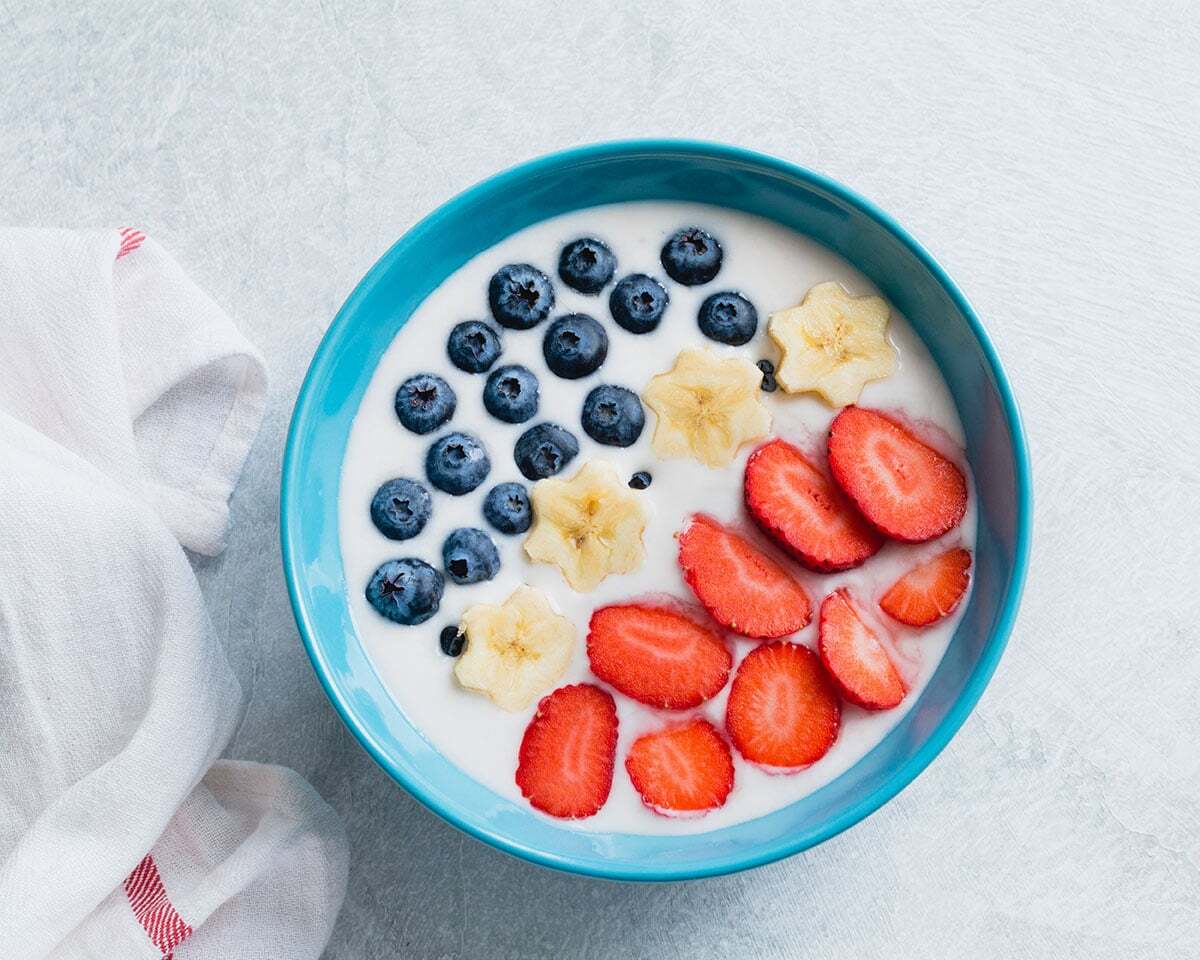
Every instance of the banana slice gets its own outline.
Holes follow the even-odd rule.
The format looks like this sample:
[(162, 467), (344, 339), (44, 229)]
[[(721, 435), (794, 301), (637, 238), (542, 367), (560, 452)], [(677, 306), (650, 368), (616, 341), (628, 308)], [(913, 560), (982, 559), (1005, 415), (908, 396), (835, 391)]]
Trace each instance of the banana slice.
[(467, 648), (456, 663), (454, 672), (459, 684), (467, 690), (484, 694), (504, 711), (517, 712), (526, 709), (538, 696), (552, 688), (563, 675), (571, 659), (577, 631), (571, 620), (554, 612), (545, 593), (524, 584), (513, 592), (502, 605), (475, 604), (463, 614), (460, 629), (467, 637)]
[(890, 310), (883, 298), (872, 296), (852, 297), (837, 282), (825, 282), (811, 288), (800, 305), (770, 315), (767, 332), (783, 353), (776, 373), (777, 381), (787, 393), (817, 392), (832, 406), (840, 407), (856, 403), (866, 382), (890, 376), (897, 369), (897, 352), (886, 336)]
[(764, 437), (770, 428), (771, 416), (763, 403), (760, 388), (763, 373), (748, 359), (738, 356), (720, 357), (709, 349), (689, 348), (679, 354), (672, 369), (651, 379), (642, 399), (656, 414), (657, 420), (652, 442), (653, 451), (661, 458), (691, 457), (710, 467), (720, 467), (730, 463), (744, 443)]
[(600, 460), (587, 462), (569, 481), (555, 477), (538, 481), (533, 487), (532, 498), (535, 521), (524, 543), (525, 552), (532, 560), (556, 564), (571, 588), (580, 592), (592, 591), (609, 573), (627, 573), (639, 568), (644, 557), (642, 536), (647, 523), (643, 501), (625, 485), (613, 464)]

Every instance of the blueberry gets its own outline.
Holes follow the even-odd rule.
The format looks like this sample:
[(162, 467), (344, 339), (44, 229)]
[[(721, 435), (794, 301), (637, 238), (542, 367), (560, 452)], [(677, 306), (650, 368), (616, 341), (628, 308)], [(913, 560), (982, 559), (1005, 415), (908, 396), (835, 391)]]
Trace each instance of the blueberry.
[(514, 448), (514, 459), (522, 474), (528, 479), (535, 481), (558, 474), (579, 453), (578, 441), (572, 433), (554, 423), (542, 422), (530, 428), (518, 438)]
[(466, 641), (465, 634), (460, 631), (458, 626), (449, 625), (440, 632), (439, 639), (439, 644), (443, 653), (451, 657), (458, 657), (463, 651)]
[(491, 415), (507, 423), (522, 423), (536, 415), (539, 403), (539, 389), (537, 377), (522, 365), (507, 365), (498, 368), (488, 376), (483, 392), (484, 406)]
[(486, 478), (490, 469), (490, 460), (481, 442), (469, 433), (453, 432), (438, 438), (428, 449), (425, 460), (426, 475), (432, 485), (438, 489), (453, 495), (462, 495), (478, 487)]
[(600, 240), (593, 238), (580, 238), (565, 246), (561, 251), (558, 267), (559, 277), (570, 287), (582, 293), (592, 295), (598, 294), (613, 277), (616, 267), (616, 259), (610, 248)]
[(550, 370), (558, 376), (567, 379), (579, 379), (596, 371), (604, 362), (608, 349), (608, 337), (601, 324), (587, 314), (571, 314), (556, 319), (547, 330), (543, 342), (543, 355)]
[(432, 502), (430, 494), (426, 487), (417, 481), (405, 478), (396, 478), (387, 481), (381, 485), (371, 501), (370, 514), (375, 525), (382, 534), (392, 540), (406, 540), (419, 534), (431, 516)]
[(698, 314), (698, 324), (703, 334), (710, 339), (733, 346), (739, 346), (748, 342), (757, 331), (758, 319), (756, 308), (747, 298), (735, 291), (722, 291), (710, 295), (703, 301)]
[(778, 386), (775, 374), (775, 365), (769, 360), (764, 358), (758, 361), (756, 365), (764, 375), (760, 384), (761, 390), (765, 392), (775, 392)]
[(496, 485), (487, 493), (483, 504), (483, 514), (486, 521), (501, 533), (512, 535), (523, 533), (529, 529), (532, 521), (532, 508), (528, 492), (522, 484), (515, 482), (507, 482)]
[(530, 329), (547, 318), (556, 301), (550, 279), (538, 269), (528, 264), (510, 264), (499, 269), (490, 279), (488, 291), (489, 302), (494, 318), (504, 327), (520, 330)]
[(442, 550), (443, 566), (449, 578), (457, 584), (464, 585), (476, 583), (492, 579), (500, 568), (500, 558), (496, 546), (485, 532), (476, 528), (459, 528), (452, 531), (445, 539)]
[(455, 411), (457, 400), (453, 390), (445, 380), (433, 374), (424, 373), (410, 377), (401, 384), (396, 393), (394, 403), (395, 413), (404, 427), (417, 434), (427, 434), (437, 429), (448, 421)]
[(667, 241), (661, 250), (661, 262), (668, 275), (677, 282), (690, 286), (708, 283), (718, 274), (722, 260), (722, 250), (720, 244), (710, 234), (698, 227), (688, 227), (675, 232)]
[(592, 439), (601, 444), (620, 447), (628, 447), (637, 441), (643, 429), (645, 421), (644, 411), (637, 395), (624, 387), (604, 384), (593, 388), (586, 397), (583, 407), (581, 421), (584, 430)]
[(383, 616), (399, 624), (414, 625), (425, 622), (438, 610), (444, 589), (444, 577), (428, 563), (414, 558), (404, 558), (385, 562), (374, 572), (365, 591), (368, 601)]
[(646, 471), (638, 471), (633, 474), (630, 479), (628, 485), (632, 488), (638, 490), (644, 490), (649, 486), (652, 480), (651, 474)]
[(470, 373), (482, 373), (489, 369), (499, 357), (502, 349), (501, 341), (498, 333), (493, 327), (483, 321), (469, 320), (458, 323), (453, 327), (447, 341), (447, 353), (452, 363), (461, 370)]
[(643, 334), (653, 331), (659, 324), (669, 301), (669, 296), (665, 288), (657, 280), (644, 274), (631, 274), (621, 279), (610, 294), (609, 305), (611, 314), (618, 325), (632, 333)]

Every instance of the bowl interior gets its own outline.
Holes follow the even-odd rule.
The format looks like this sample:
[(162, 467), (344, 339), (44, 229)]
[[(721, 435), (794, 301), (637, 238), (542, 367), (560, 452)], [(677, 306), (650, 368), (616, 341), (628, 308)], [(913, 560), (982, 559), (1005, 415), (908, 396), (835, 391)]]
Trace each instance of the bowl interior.
[[(1029, 516), (1028, 467), (1018, 415), (996, 357), (968, 304), (936, 263), (886, 215), (830, 180), (777, 160), (730, 147), (667, 141), (599, 145), (543, 158), (494, 177), (444, 205), (405, 235), (366, 276), (338, 314), (315, 356), (297, 402), (284, 463), (281, 520), (285, 569), (298, 625), (317, 673), (344, 720), (381, 765), (413, 794), (451, 822), (493, 845), (544, 864), (593, 875), (630, 879), (675, 879), (724, 873), (774, 860), (822, 841), (867, 815), (905, 786), (940, 751), (973, 707), (993, 671), (1014, 617), (1026, 562)], [(975, 586), (962, 622), (931, 681), (900, 724), (859, 763), (816, 793), (762, 818), (705, 834), (661, 838), (580, 831), (557, 825), (481, 786), (434, 750), (410, 724), (382, 685), (359, 641), (349, 613), (337, 531), (339, 475), (349, 428), (375, 366), (404, 321), (441, 281), (473, 256), (531, 223), (580, 207), (637, 199), (658, 199), (715, 203), (772, 219), (826, 244), (866, 274), (908, 318), (942, 369), (962, 420), (979, 496)]]

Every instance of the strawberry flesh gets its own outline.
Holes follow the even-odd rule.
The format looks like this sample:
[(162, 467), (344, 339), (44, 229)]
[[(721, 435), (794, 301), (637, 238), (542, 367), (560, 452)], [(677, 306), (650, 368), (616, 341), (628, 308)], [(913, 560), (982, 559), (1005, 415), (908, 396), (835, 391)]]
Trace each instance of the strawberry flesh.
[(839, 589), (825, 598), (820, 609), (819, 640), (818, 647), (821, 659), (845, 699), (870, 710), (891, 709), (902, 701), (907, 691), (906, 685), (879, 636), (866, 624), (846, 589)]
[(959, 523), (965, 512), (967, 493), (965, 478), (957, 466), (921, 441), (888, 414), (849, 405), (833, 420), (828, 437), (828, 458), (833, 477), (869, 522), (891, 539), (919, 543), (942, 535)]
[(631, 698), (660, 709), (675, 710), (692, 708), (709, 699), (726, 685), (732, 666), (732, 657), (723, 637), (715, 630), (674, 609), (640, 605), (615, 605), (598, 609), (592, 614), (587, 641), (587, 651), (592, 672), (600, 679)]
[(612, 785), (618, 724), (615, 704), (611, 695), (590, 683), (561, 687), (542, 699), (522, 739), (516, 776), (517, 785), (533, 807), (555, 817), (569, 819), (590, 817), (600, 810), (608, 798)]
[(640, 736), (631, 746), (625, 762), (626, 770), (633, 785), (648, 808), (661, 815), (698, 814), (723, 806), (734, 784), (734, 769), (730, 749), (718, 731), (707, 720), (697, 717), (684, 724), (672, 726)]
[(744, 539), (705, 515), (695, 515), (679, 537), (679, 561), (685, 580), (701, 603), (718, 623), (743, 636), (759, 639), (772, 639), (792, 634), (809, 623), (812, 611), (810, 600), (801, 586), (780, 566)]
[(969, 570), (972, 560), (970, 552), (962, 548), (955, 548), (909, 570), (892, 585), (880, 600), (880, 608), (896, 621), (914, 626), (927, 626), (952, 613), (965, 594), (969, 581)]
[(775, 439), (758, 448), (748, 459), (744, 479), (744, 493), (747, 507), (760, 528), (805, 566), (817, 572), (836, 572), (859, 566), (880, 549), (884, 541), (882, 536), (865, 520), (842, 492), (794, 446), (780, 439)]
[(726, 728), (735, 747), (747, 761), (774, 768), (781, 772), (794, 772), (817, 761), (830, 749), (838, 736), (841, 709), (836, 690), (819, 658), (808, 647), (786, 642), (773, 642), (761, 645), (750, 652), (740, 664), (731, 687), (726, 714)]

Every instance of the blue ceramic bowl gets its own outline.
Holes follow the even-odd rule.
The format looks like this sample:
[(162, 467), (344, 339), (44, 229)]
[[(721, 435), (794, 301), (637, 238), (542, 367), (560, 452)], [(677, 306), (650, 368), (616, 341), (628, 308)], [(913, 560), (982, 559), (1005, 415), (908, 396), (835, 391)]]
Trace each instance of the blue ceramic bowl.
[[(414, 796), (451, 823), (498, 848), (545, 865), (594, 876), (634, 880), (674, 880), (723, 874), (767, 863), (818, 844), (864, 818), (900, 791), (935, 758), (967, 717), (993, 673), (1014, 620), (1027, 564), (1031, 510), (1029, 462), (1017, 408), (993, 347), (967, 300), (933, 258), (891, 218), (869, 202), (827, 178), (775, 158), (728, 146), (682, 141), (638, 141), (594, 145), (540, 158), (488, 179), (438, 208), (401, 238), (364, 277), (337, 315), (317, 351), (296, 402), (284, 460), (280, 503), (283, 558), (294, 614), (314, 668), (341, 717), (379, 764)], [(958, 408), (978, 489), (979, 518), (973, 592), (962, 622), (931, 681), (900, 724), (855, 766), (814, 794), (764, 817), (709, 833), (661, 838), (571, 830), (483, 787), (432, 748), (392, 700), (364, 651), (350, 616), (338, 534), (339, 476), (350, 425), (377, 362), (412, 312), (446, 277), (479, 252), (534, 222), (586, 206), (645, 199), (711, 202), (773, 219), (835, 250), (869, 277), (909, 319), (941, 368)]]

